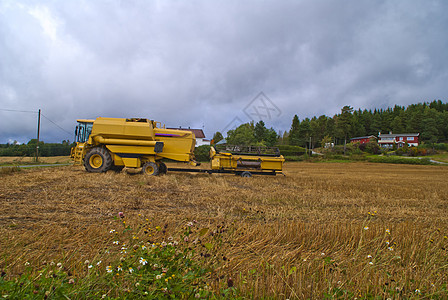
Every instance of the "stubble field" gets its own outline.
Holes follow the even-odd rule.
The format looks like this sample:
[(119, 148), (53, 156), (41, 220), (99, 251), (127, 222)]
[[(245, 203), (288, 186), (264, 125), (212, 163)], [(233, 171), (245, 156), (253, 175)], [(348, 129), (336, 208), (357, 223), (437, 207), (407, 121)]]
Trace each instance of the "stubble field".
[(212, 267), (213, 271), (206, 276), (207, 283), (213, 290), (225, 286), (233, 286), (241, 297), (283, 299), (362, 298), (396, 299), (422, 297), (440, 299), (447, 299), (448, 267), (448, 168), (441, 166), (422, 166), (355, 163), (286, 163), (285, 168), (286, 177), (255, 176), (251, 178), (242, 178), (235, 175), (171, 173), (165, 176), (149, 177), (110, 172), (103, 174), (86, 173), (82, 167), (75, 166), (29, 170), (0, 175), (0, 267), (5, 277), (12, 278), (24, 271), (26, 265), (37, 270), (50, 262), (63, 262), (70, 277), (79, 278), (88, 272), (84, 261), (107, 261), (107, 254), (112, 247), (111, 231), (118, 230), (116, 215), (122, 211), (126, 225), (137, 227), (144, 222), (150, 222), (158, 231), (151, 236), (146, 231), (133, 238), (153, 242), (166, 241), (192, 224), (199, 230), (206, 227), (210, 230), (200, 232), (201, 239), (212, 241), (206, 244), (200, 241), (204, 250), (197, 251), (197, 260)]

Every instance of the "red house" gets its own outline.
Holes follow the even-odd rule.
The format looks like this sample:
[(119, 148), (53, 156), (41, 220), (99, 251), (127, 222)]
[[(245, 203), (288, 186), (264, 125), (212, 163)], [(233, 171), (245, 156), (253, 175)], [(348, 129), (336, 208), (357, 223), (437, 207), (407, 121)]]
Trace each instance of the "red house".
[(369, 136), (357, 137), (350, 139), (351, 144), (352, 143), (359, 142), (360, 144), (364, 144), (369, 142), (372, 139), (376, 139), (374, 140), (378, 139), (374, 136), (372, 135)]
[(392, 131), (388, 134), (381, 134), (381, 132), (380, 131), (378, 138), (378, 144), (382, 147), (388, 148), (392, 148), (395, 144), (398, 147), (402, 147), (406, 144), (409, 146), (415, 146), (415, 147), (419, 145), (419, 133), (399, 134), (392, 134)]

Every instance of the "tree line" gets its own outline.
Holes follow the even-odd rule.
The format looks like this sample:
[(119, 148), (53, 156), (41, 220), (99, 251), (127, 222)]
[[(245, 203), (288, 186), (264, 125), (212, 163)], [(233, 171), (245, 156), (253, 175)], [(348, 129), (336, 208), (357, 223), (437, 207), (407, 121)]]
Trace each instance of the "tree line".
[[(36, 155), (37, 139), (32, 139), (26, 144), (20, 144), (16, 142), (4, 144), (0, 144), (0, 156), (25, 156), (32, 157)], [(63, 141), (60, 143), (45, 143), (41, 141), (39, 143), (39, 156), (45, 157), (56, 156), (66, 156), (70, 155), (70, 151), (72, 146), (69, 141)]]
[(296, 114), (293, 119), (291, 129), (287, 134), (288, 144), (304, 146), (308, 145), (311, 138), (311, 147), (321, 146), (323, 143), (332, 142), (338, 144), (342, 144), (354, 137), (367, 136), (378, 136), (379, 132), (386, 133), (420, 133), (420, 141), (428, 143), (438, 143), (448, 141), (448, 103), (444, 103), (440, 100), (435, 101), (413, 104), (406, 107), (397, 105), (392, 108), (371, 110), (363, 109), (355, 110), (349, 106), (344, 106), (339, 114), (329, 117), (323, 115), (319, 117), (307, 118), (301, 121)]
[[(226, 139), (229, 144), (274, 146), (272, 145), (291, 145), (312, 148), (321, 146), (327, 143), (344, 144), (354, 137), (367, 136), (378, 136), (379, 132), (386, 133), (420, 133), (420, 141), (430, 144), (448, 142), (448, 103), (443, 103), (440, 99), (435, 101), (408, 105), (407, 107), (396, 105), (392, 108), (368, 110), (355, 110), (350, 106), (344, 106), (339, 114), (329, 117), (325, 115), (300, 120), (298, 115), (294, 115), (290, 130), (283, 133), (277, 132), (272, 128), (267, 129), (263, 121), (246, 123), (233, 130), (228, 131)], [(215, 143), (224, 138), (220, 132), (216, 132), (213, 138)]]

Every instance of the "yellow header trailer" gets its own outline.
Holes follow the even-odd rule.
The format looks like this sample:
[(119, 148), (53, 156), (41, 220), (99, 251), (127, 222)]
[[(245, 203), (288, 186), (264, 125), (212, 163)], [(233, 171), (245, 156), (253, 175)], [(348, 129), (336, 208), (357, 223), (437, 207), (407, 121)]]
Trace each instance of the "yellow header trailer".
[(218, 150), (213, 147), (210, 150), (210, 159), (211, 169), (197, 169), (169, 168), (168, 171), (194, 172), (209, 173), (231, 173), (245, 177), (251, 177), (253, 174), (258, 175), (272, 175), (283, 174), (282, 171), (285, 159), (279, 152), (278, 148), (255, 147), (247, 146), (234, 146), (226, 145), (223, 149)]
[(226, 170), (240, 173), (244, 177), (252, 173), (256, 174), (264, 172), (277, 174), (282, 172), (283, 164), (285, 160), (283, 156), (277, 151), (273, 154), (267, 151), (272, 149), (257, 147), (226, 146), (226, 149), (216, 151), (214, 147), (211, 147), (210, 154), (212, 170)]

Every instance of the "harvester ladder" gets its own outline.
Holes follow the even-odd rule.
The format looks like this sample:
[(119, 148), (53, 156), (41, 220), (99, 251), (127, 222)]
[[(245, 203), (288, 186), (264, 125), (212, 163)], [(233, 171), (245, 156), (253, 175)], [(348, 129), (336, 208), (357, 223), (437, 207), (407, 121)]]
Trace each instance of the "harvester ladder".
[(74, 159), (74, 165), (82, 165), (83, 156), (84, 150), (84, 146), (83, 144), (79, 144), (75, 147), (74, 152), (74, 156), (73, 161)]

